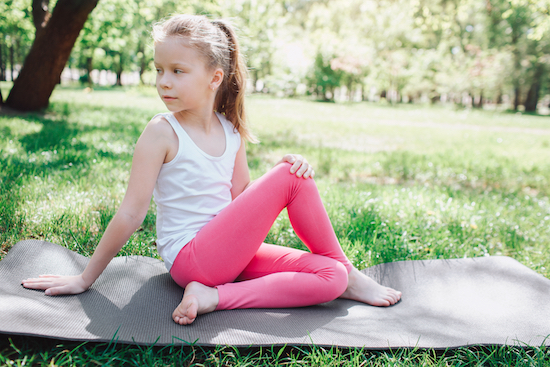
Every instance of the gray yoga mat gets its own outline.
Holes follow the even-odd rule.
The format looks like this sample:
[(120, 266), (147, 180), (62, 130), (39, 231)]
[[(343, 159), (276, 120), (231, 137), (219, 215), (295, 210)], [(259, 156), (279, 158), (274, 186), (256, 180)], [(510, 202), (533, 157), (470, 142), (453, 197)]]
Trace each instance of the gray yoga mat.
[(364, 271), (383, 284), (403, 291), (402, 300), (391, 308), (374, 307), (348, 300), (337, 300), (317, 306), (291, 309), (259, 309), (220, 311), (201, 316), (190, 326), (180, 326), (171, 321), (171, 313), (181, 299), (182, 289), (174, 283), (159, 260), (137, 256), (115, 258), (88, 292), (74, 296), (48, 297), (41, 291), (24, 289), (19, 283), (23, 279), (45, 273), (76, 274), (82, 271), (89, 259), (58, 245), (42, 241), (30, 240), (17, 243), (0, 263), (0, 333), (25, 335), (74, 340), (107, 341), (115, 339), (122, 343), (155, 344), (185, 343), (205, 346), (216, 345), (248, 346), (253, 345), (331, 345), (377, 349), (402, 347), (449, 348), (471, 345), (550, 345), (550, 281), (509, 257), (492, 257), (444, 260), (403, 261), (378, 265)]

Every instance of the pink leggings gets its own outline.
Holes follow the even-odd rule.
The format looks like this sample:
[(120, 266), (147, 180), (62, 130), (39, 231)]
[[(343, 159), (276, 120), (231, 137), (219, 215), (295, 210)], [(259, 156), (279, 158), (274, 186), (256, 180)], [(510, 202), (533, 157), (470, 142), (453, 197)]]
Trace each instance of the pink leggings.
[[(281, 308), (307, 306), (330, 301), (340, 296), (347, 287), (348, 274), (352, 266), (342, 250), (334, 232), (313, 179), (299, 178), (289, 172), (290, 164), (285, 163), (278, 165), (248, 188), (212, 220), (179, 252), (170, 271), (171, 276), (183, 288), (192, 280), (218, 289), (219, 299), (217, 310), (241, 308)], [(281, 246), (270, 245), (263, 242), (276, 218), (286, 206), (294, 231), (309, 249), (311, 253)]]

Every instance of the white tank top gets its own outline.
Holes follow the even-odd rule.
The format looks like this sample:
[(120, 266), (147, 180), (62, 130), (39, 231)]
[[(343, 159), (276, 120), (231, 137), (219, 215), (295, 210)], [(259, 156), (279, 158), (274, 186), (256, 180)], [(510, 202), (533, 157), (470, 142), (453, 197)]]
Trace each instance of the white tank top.
[(179, 252), (199, 231), (206, 224), (231, 202), (232, 179), (236, 155), (241, 143), (240, 135), (229, 121), (222, 114), (216, 113), (225, 133), (226, 147), (224, 153), (219, 157), (214, 157), (206, 153), (197, 146), (181, 126), (172, 113), (164, 113), (159, 115), (165, 118), (173, 128), (179, 140), (178, 152), (170, 162), (163, 164), (156, 182), (153, 194), (157, 209), (156, 225), (157, 235), (157, 248), (160, 255), (164, 260), (166, 267), (169, 271)]

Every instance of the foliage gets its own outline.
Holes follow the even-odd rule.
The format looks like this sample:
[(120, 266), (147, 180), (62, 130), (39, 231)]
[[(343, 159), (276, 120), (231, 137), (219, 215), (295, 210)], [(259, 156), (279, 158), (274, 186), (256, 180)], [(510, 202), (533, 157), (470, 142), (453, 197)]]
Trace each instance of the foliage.
[[(550, 0), (499, 0), (488, 2), (484, 0), (388, 0), (374, 1), (352, 0), (331, 1), (277, 0), (187, 0), (182, 2), (171, 0), (101, 0), (89, 19), (74, 50), (69, 66), (86, 71), (81, 80), (91, 83), (89, 74), (92, 69), (111, 70), (117, 75), (116, 84), (121, 84), (121, 72), (139, 71), (141, 83), (152, 83), (154, 79), (151, 70), (152, 51), (149, 33), (154, 22), (173, 13), (186, 12), (230, 18), (237, 25), (243, 48), (248, 60), (252, 90), (290, 96), (313, 92), (319, 99), (360, 100), (378, 100), (382, 98), (391, 102), (420, 101), (448, 101), (467, 106), (482, 107), (484, 103), (509, 103), (516, 111), (523, 104), (528, 111), (535, 112), (550, 90), (548, 74), (550, 59)], [(10, 0), (5, 6), (10, 11), (0, 12), (0, 31), (7, 35), (1, 50), (0, 64), (5, 70), (8, 51), (17, 43), (21, 56), (15, 60), (20, 63), (33, 37), (29, 4), (18, 0)]]
[(335, 88), (340, 86), (343, 73), (338, 69), (333, 68), (331, 62), (323, 57), (322, 53), (318, 53), (316, 57), (312, 73), (308, 83), (311, 87), (311, 90), (324, 101), (334, 100), (334, 92)]
[[(550, 134), (545, 118), (505, 113), (402, 105), (395, 107), (370, 104), (333, 104), (256, 96), (249, 101), (251, 121), (263, 143), (248, 146), (249, 162), (253, 179), (262, 174), (288, 151), (301, 152), (315, 165), (317, 183), (335, 229), (348, 256), (359, 268), (396, 260), (508, 255), (549, 278), (550, 260), (547, 255), (550, 242), (550, 167), (546, 159), (550, 144)], [(164, 108), (152, 89), (142, 87), (130, 89), (87, 90), (76, 88), (61, 88), (55, 91), (51, 108), (44, 114), (0, 115), (0, 253), (2, 258), (16, 241), (28, 238), (43, 239), (59, 243), (84, 255), (90, 255), (122, 199), (127, 181), (134, 144), (149, 118)], [(10, 336), (0, 339), (0, 365), (134, 365), (145, 366), (168, 365), (286, 365), (290, 366), (347, 365), (429, 365), (550, 366), (550, 349), (539, 346), (473, 347), (444, 351), (405, 349), (382, 351), (313, 347), (239, 349), (231, 347), (202, 348), (190, 346), (132, 346), (43, 340)], [(122, 250), (121, 255), (158, 256), (154, 244), (155, 210), (151, 207), (143, 224)], [(302, 247), (283, 214), (269, 233), (268, 242)]]
[[(34, 38), (34, 27), (32, 23), (31, 7), (28, 1), (18, 0), (11, 0), (0, 3), (0, 41), (0, 80), (6, 80), (8, 77), (6, 73), (6, 68), (9, 63), (11, 73), (13, 73), (14, 65), (21, 64), (31, 45)], [(8, 78), (12, 79), (12, 74)]]

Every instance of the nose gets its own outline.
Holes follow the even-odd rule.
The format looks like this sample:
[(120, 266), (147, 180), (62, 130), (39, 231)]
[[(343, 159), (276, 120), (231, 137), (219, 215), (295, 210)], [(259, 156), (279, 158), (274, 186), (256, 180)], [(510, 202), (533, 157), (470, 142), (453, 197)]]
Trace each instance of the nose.
[(170, 89), (171, 87), (171, 82), (169, 76), (166, 75), (166, 73), (160, 73), (162, 74), (157, 74), (157, 82), (158, 86), (164, 89)]

